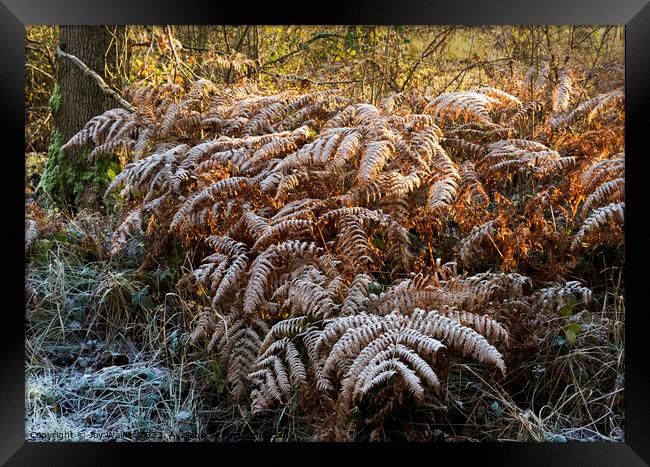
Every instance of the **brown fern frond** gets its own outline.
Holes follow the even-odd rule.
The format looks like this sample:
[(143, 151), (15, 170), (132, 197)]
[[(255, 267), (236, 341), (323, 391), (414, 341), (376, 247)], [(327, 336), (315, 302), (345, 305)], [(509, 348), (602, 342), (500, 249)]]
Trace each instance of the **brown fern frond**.
[(568, 107), (570, 102), (571, 94), (573, 87), (573, 79), (571, 73), (568, 69), (564, 68), (558, 72), (558, 82), (554, 93), (553, 106), (553, 112), (560, 112), (565, 111)]
[(276, 245), (272, 245), (257, 257), (251, 265), (250, 272), (250, 278), (244, 294), (243, 308), (245, 313), (251, 313), (260, 308), (265, 301), (265, 296), (269, 289), (272, 274), (281, 263), (293, 260), (304, 260), (310, 258), (316, 258), (323, 252), (322, 248), (318, 247), (312, 242), (308, 243), (299, 241), (290, 240)]
[(271, 344), (258, 358), (249, 377), (252, 383), (257, 386), (251, 394), (253, 412), (258, 412), (270, 408), (274, 401), (282, 401), (292, 394), (292, 388), (304, 388), (307, 384), (307, 370), (301, 359), (300, 352), (291, 340), (285, 337)]
[(221, 357), (222, 367), (226, 369), (227, 379), (231, 387), (231, 393), (235, 400), (239, 400), (248, 395), (251, 382), (250, 374), (259, 355), (259, 350), (262, 343), (262, 337), (268, 333), (268, 327), (264, 321), (235, 311), (223, 320), (217, 321), (217, 327), (207, 349), (217, 349)]
[(594, 163), (587, 168), (580, 176), (580, 181), (586, 192), (592, 192), (605, 181), (624, 176), (625, 166), (625, 153), (619, 153), (614, 156)]
[(348, 161), (356, 157), (359, 153), (362, 137), (361, 133), (357, 132), (353, 132), (344, 136), (332, 160), (331, 165), (334, 168), (340, 168), (346, 165)]
[(564, 115), (559, 115), (554, 118), (551, 123), (553, 128), (556, 129), (569, 125), (587, 116), (587, 122), (592, 124), (592, 121), (612, 108), (617, 108), (622, 109), (624, 106), (624, 90), (621, 86), (607, 93), (598, 95), (582, 102), (574, 109), (570, 112)]
[(442, 138), (440, 142), (445, 146), (457, 150), (461, 154), (469, 156), (470, 159), (475, 159), (484, 154), (484, 149), (482, 145), (478, 144), (458, 138)]
[(258, 237), (252, 248), (256, 250), (263, 250), (272, 243), (286, 241), (290, 235), (294, 239), (303, 235), (304, 234), (309, 234), (313, 232), (313, 221), (309, 219), (287, 219), (276, 223)]
[(549, 62), (544, 62), (538, 73), (535, 81), (534, 88), (535, 95), (538, 95), (542, 93), (546, 87), (548, 83), (548, 78), (551, 70)]
[(543, 178), (573, 165), (576, 161), (575, 157), (563, 157), (556, 151), (534, 141), (518, 139), (496, 141), (488, 145), (488, 151), (481, 161), (482, 165), (489, 167), (489, 171), (493, 173), (507, 173), (511, 171), (533, 175), (538, 178)]
[(593, 293), (590, 288), (584, 287), (579, 281), (570, 281), (563, 284), (559, 284), (539, 290), (536, 300), (536, 305), (544, 311), (556, 311), (569, 303), (569, 299), (572, 298), (576, 300), (580, 299), (585, 306), (591, 302)]
[(535, 101), (530, 101), (525, 104), (512, 116), (508, 122), (508, 126), (514, 128), (522, 126), (527, 119), (532, 115), (537, 114), (541, 114), (544, 110), (545, 106), (543, 101), (537, 100)]
[(193, 273), (193, 277), (197, 283), (207, 288), (213, 296), (216, 293), (220, 283), (225, 274), (228, 269), (230, 261), (228, 256), (220, 253), (215, 253), (203, 259), (201, 265)]
[(440, 313), (458, 322), (462, 325), (472, 328), (477, 332), (486, 337), (487, 340), (493, 343), (500, 342), (507, 344), (509, 340), (509, 332), (499, 323), (490, 317), (452, 308), (447, 308), (440, 311)]
[(625, 180), (622, 176), (603, 183), (587, 197), (582, 208), (582, 216), (583, 218), (596, 207), (605, 203), (610, 203), (624, 200), (624, 194)]
[(371, 276), (365, 273), (360, 273), (355, 276), (348, 289), (346, 297), (341, 306), (341, 316), (357, 314), (364, 311), (369, 301), (368, 294), (368, 286), (373, 280)]
[[(215, 288), (212, 298), (213, 305), (218, 306), (237, 286), (248, 265), (247, 249), (245, 244), (237, 242), (229, 237), (223, 236), (211, 236), (206, 239), (206, 243), (217, 252), (227, 256), (228, 258), (228, 267), (227, 272), (219, 271), (218, 266), (210, 277), (212, 280), (219, 279), (218, 288), (215, 283), (211, 283), (210, 289)], [(203, 261), (216, 261), (222, 257), (212, 255)], [(214, 276), (215, 272), (219, 275)]]
[(427, 210), (434, 212), (442, 208), (446, 208), (452, 205), (455, 200), (458, 188), (457, 177), (448, 177), (434, 183), (429, 190), (427, 205)]
[(441, 95), (431, 100), (425, 109), (425, 113), (430, 113), (443, 120), (447, 120), (457, 121), (461, 116), (467, 121), (475, 121), (488, 123), (492, 122), (489, 113), (491, 109), (503, 104), (500, 100), (485, 94), (474, 92), (453, 92)]
[(26, 250), (31, 247), (38, 236), (39, 233), (36, 220), (25, 218), (25, 248)]
[(174, 229), (191, 220), (191, 214), (194, 213), (207, 203), (215, 201), (217, 196), (236, 196), (242, 190), (248, 186), (249, 179), (246, 177), (231, 177), (214, 183), (205, 188), (192, 196), (183, 204), (174, 216), (170, 225), (170, 230)]
[(366, 237), (366, 233), (361, 226), (361, 219), (351, 215), (344, 215), (339, 218), (338, 224), (339, 228), (339, 235), (337, 238), (337, 248), (345, 259), (346, 269), (354, 273), (360, 269), (368, 270), (373, 264), (372, 254)]
[(440, 381), (436, 369), (444, 371), (447, 364), (447, 348), (463, 356), (470, 356), (482, 363), (493, 365), (505, 373), (505, 366), (501, 354), (479, 333), (435, 311), (417, 309), (408, 315), (394, 313), (381, 317), (365, 314), (336, 318), (326, 324), (317, 347), (321, 355), (323, 383), (319, 386), (323, 389), (341, 387), (337, 404), (346, 406), (366, 396), (372, 388), (383, 385), (397, 378), (395, 383), (401, 386), (418, 401), (422, 402), (426, 387), (440, 391)]
[(485, 86), (480, 88), (478, 92), (501, 101), (505, 106), (522, 107), (522, 102), (516, 97), (500, 89), (487, 86)]
[(368, 143), (362, 156), (357, 177), (360, 184), (364, 184), (376, 178), (381, 171), (387, 161), (392, 155), (394, 151), (394, 147), (390, 141), (381, 140)]
[(595, 209), (589, 217), (585, 220), (577, 234), (575, 236), (571, 244), (571, 249), (574, 250), (582, 246), (582, 244), (584, 237), (608, 225), (617, 225), (622, 226), (624, 222), (624, 213), (625, 201), (620, 201), (622, 202), (611, 203), (602, 207)]
[(625, 100), (624, 88), (620, 87), (604, 95), (590, 111), (588, 117), (588, 121), (591, 122), (602, 114), (608, 109), (616, 107), (623, 108)]
[(475, 227), (474, 227), (468, 236), (462, 239), (459, 245), (459, 253), (460, 259), (464, 262), (471, 261), (473, 257), (481, 253), (482, 251), (482, 246), (487, 238), (493, 234), (498, 224), (498, 220), (491, 220), (483, 224)]
[(112, 239), (112, 244), (111, 255), (114, 256), (118, 254), (126, 244), (131, 233), (135, 231), (136, 235), (143, 235), (142, 226), (142, 213), (140, 209), (136, 209), (128, 215), (115, 232)]
[(469, 204), (487, 205), (489, 202), (489, 197), (477, 176), (474, 164), (470, 161), (466, 161), (459, 167), (459, 173), (461, 180), (461, 184), (463, 192), (467, 193), (466, 202)]

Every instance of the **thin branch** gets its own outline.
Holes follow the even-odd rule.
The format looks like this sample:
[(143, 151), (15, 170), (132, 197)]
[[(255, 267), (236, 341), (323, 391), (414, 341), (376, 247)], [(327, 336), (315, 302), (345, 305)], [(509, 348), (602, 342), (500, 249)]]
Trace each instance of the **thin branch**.
[(52, 75), (30, 63), (26, 63), (26, 66), (36, 70), (37, 71), (38, 71), (49, 78), (53, 80), (54, 80), (54, 77)]
[(132, 112), (134, 112), (135, 108), (114, 90), (110, 88), (99, 74), (92, 70), (84, 63), (80, 59), (73, 55), (62, 51), (58, 46), (56, 50), (57, 55), (68, 59), (74, 63), (84, 74), (94, 79), (103, 92), (109, 95), (119, 102), (123, 107)]
[[(43, 48), (36, 47), (29, 44), (26, 44), (26, 49), (42, 54), (47, 60), (52, 69), (55, 70), (56, 68), (55, 62), (50, 52), (47, 48), (44, 51)], [(39, 44), (41, 44), (35, 41), (31, 41), (31, 40), (27, 38), (27, 40), (29, 40), (32, 42)]]
[(478, 62), (470, 65), (464, 68), (458, 72), (455, 76), (439, 93), (439, 94), (443, 93), (463, 74), (471, 69), (476, 67), (498, 62), (503, 61), (510, 60), (509, 56), (504, 58), (502, 58), (491, 60)]
[[(176, 49), (175, 42), (176, 40), (183, 47), (182, 43), (172, 36), (171, 27), (167, 25), (166, 28), (168, 36), (170, 42), (170, 46), (173, 53), (175, 64), (173, 79), (174, 83), (176, 80), (176, 71), (180, 70), (184, 77), (196, 80), (199, 78), (190, 67), (186, 64), (180, 59)], [(183, 67), (189, 74), (189, 75), (183, 71)]]
[(318, 85), (324, 85), (347, 84), (358, 83), (362, 81), (361, 79), (353, 80), (343, 80), (321, 81), (316, 81), (304, 76), (297, 75), (293, 74), (287, 74), (285, 75), (274, 73), (260, 68), (260, 72), (268, 75), (273, 76), (279, 79), (287, 81), (292, 81), (307, 82), (311, 84)]
[(280, 57), (265, 63), (261, 66), (265, 67), (273, 64), (278, 62), (281, 63), (290, 57), (304, 50), (306, 50), (308, 45), (318, 40), (322, 39), (333, 38), (346, 39), (346, 37), (339, 34), (331, 33), (317, 33), (311, 38), (302, 44), (297, 48)]
[(180, 67), (180, 60), (178, 56), (174, 42), (174, 39), (172, 35), (171, 28), (169, 25), (165, 26), (169, 41), (170, 45), (174, 58), (176, 66), (175, 65), (173, 76), (173, 81), (175, 84), (176, 80), (176, 72)]

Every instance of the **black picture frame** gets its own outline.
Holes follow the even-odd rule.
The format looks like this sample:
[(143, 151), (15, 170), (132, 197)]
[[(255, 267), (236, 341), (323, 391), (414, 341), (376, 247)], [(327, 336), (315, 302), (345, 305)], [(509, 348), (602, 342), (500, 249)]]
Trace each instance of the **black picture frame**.
[[(237, 455), (244, 463), (249, 455), (255, 454), (266, 462), (339, 462), (361, 448), (364, 456), (395, 462), (445, 462), (438, 456), (442, 454), (453, 462), (474, 461), (486, 465), (546, 465), (633, 466), (650, 464), (650, 359), (646, 348), (648, 328), (645, 287), (650, 230), (645, 201), (647, 172), (643, 169), (649, 158), (646, 141), (648, 132), (643, 116), (650, 101), (650, 5), (647, 0), (487, 0), (479, 1), (463, 0), (445, 1), (379, 0), (350, 3), (337, 1), (280, 5), (276, 3), (254, 4), (159, 0), (130, 1), (126, 0), (0, 0), (0, 71), (0, 111), (4, 133), (2, 149), (6, 170), (2, 174), (4, 228), (0, 230), (4, 273), (0, 346), (2, 383), (0, 393), (0, 462), (10, 465), (113, 465), (134, 460), (136, 452), (146, 455), (148, 463), (155, 464), (158, 456), (170, 462), (198, 462), (199, 456), (209, 455), (210, 462), (229, 462), (230, 455)], [(364, 446), (345, 444), (167, 443), (30, 443), (25, 441), (24, 330), (21, 320), (23, 280), (19, 266), (24, 249), (20, 218), (25, 213), (20, 201), (25, 182), (18, 175), (23, 168), (25, 24), (203, 24), (223, 24), (606, 24), (625, 25), (626, 51), (626, 205), (625, 222), (626, 328), (625, 443), (455, 443)]]

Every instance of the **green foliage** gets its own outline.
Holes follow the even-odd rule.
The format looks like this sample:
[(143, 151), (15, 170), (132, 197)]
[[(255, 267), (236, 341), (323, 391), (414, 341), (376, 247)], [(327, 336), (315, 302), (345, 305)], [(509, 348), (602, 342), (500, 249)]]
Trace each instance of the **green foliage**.
[(37, 187), (37, 191), (42, 189), (51, 199), (58, 192), (63, 192), (65, 189), (65, 185), (67, 177), (64, 177), (65, 173), (62, 173), (61, 158), (61, 153), (60, 149), (63, 144), (61, 133), (57, 128), (52, 133), (50, 145), (48, 148), (48, 157), (43, 175)]
[(565, 336), (566, 340), (570, 345), (574, 344), (577, 338), (577, 336), (581, 331), (581, 327), (579, 324), (575, 323), (570, 323), (565, 330)]
[(39, 181), (44, 170), (47, 159), (47, 153), (43, 152), (42, 153), (32, 152), (25, 154), (25, 181), (26, 185), (29, 189), (34, 190)]
[(383, 288), (382, 284), (376, 281), (373, 281), (369, 283), (368, 290), (369, 294), (373, 294), (378, 295), (383, 292)]
[(383, 240), (383, 235), (376, 235), (373, 240), (373, 245), (380, 249), (383, 249), (385, 245), (384, 238)]
[(153, 301), (149, 293), (149, 287), (145, 287), (132, 294), (132, 298), (131, 303), (134, 305), (138, 305), (145, 309), (152, 308), (154, 305)]
[(52, 95), (49, 101), (49, 105), (53, 113), (54, 114), (58, 113), (59, 109), (60, 109), (61, 99), (61, 94), (60, 87), (58, 83), (55, 83), (54, 90)]
[(573, 316), (575, 307), (576, 307), (577, 303), (577, 302), (576, 298), (572, 295), (570, 295), (567, 299), (568, 303), (564, 305), (564, 306), (560, 308), (559, 312), (562, 317), (568, 318), (572, 316)]

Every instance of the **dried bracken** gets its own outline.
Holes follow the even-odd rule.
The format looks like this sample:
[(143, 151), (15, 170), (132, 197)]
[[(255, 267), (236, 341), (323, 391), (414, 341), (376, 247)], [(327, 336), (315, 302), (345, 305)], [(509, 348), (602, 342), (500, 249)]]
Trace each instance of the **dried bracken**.
[(573, 79), (570, 71), (564, 68), (558, 72), (558, 81), (555, 92), (553, 104), (553, 112), (559, 112), (564, 111), (568, 108), (572, 90)]
[[(575, 299), (589, 307), (592, 292), (580, 282), (566, 282), (568, 267), (556, 259), (567, 252), (602, 244), (622, 241), (619, 230), (603, 228), (624, 223), (624, 158), (621, 139), (604, 138), (600, 120), (614, 118), (624, 102), (620, 86), (580, 104), (581, 88), (571, 70), (546, 63), (530, 69), (525, 81), (511, 92), (491, 87), (417, 98), (419, 113), (411, 113), (403, 104), (416, 98), (397, 94), (375, 105), (353, 102), (334, 91), (268, 94), (250, 84), (223, 90), (203, 79), (186, 91), (176, 84), (131, 90), (135, 112), (115, 108), (92, 120), (63, 147), (92, 147), (93, 153), (121, 151), (130, 161), (112, 182), (106, 194), (117, 193), (126, 201), (122, 223), (113, 236), (113, 255), (118, 257), (127, 241), (134, 236), (145, 244), (148, 256), (153, 258), (167, 241), (176, 242), (193, 266), (189, 278), (202, 302), (195, 317), (192, 339), (217, 353), (234, 399), (258, 412), (293, 403), (319, 411), (331, 429), (323, 438), (351, 439), (351, 413), (364, 406), (373, 437), (380, 437), (382, 421), (405, 404), (433, 407), (432, 397), (443, 396), (449, 361), (476, 362), (496, 379), (507, 373), (506, 352), (511, 341), (532, 340), (529, 323), (555, 313)], [(553, 137), (564, 125), (582, 125), (595, 134), (594, 152), (573, 151), (574, 140)], [(534, 272), (537, 260), (552, 266), (543, 281), (512, 272), (522, 265)], [(237, 55), (221, 57), (213, 66), (239, 70), (253, 65)], [(26, 249), (35, 239), (35, 221), (26, 218)]]
[(571, 245), (572, 250), (580, 247), (585, 236), (590, 234), (609, 225), (618, 226), (622, 226), (625, 218), (624, 212), (625, 206), (625, 202), (619, 202), (615, 203), (612, 203), (594, 210), (592, 214), (586, 219), (575, 236)]

